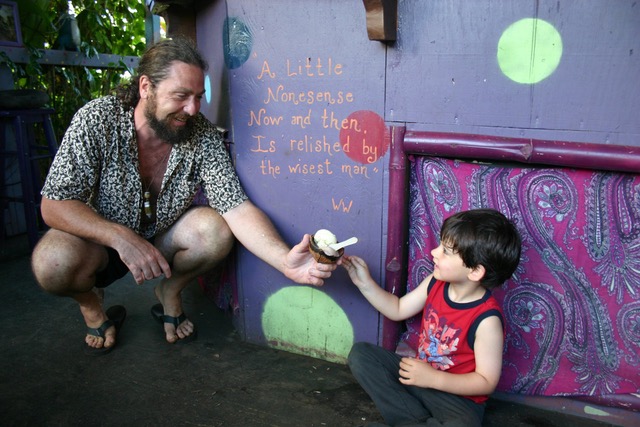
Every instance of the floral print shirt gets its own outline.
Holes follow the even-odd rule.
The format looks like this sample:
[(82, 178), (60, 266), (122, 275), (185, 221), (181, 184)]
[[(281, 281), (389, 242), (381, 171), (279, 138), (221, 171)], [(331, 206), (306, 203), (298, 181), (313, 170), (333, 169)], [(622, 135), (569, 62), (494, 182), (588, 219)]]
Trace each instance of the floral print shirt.
[(149, 238), (169, 228), (191, 205), (197, 192), (201, 187), (211, 207), (222, 215), (242, 203), (247, 197), (240, 184), (223, 141), (222, 134), (200, 112), (196, 117), (194, 131), (189, 139), (173, 146), (157, 201), (155, 222), (148, 224), (142, 221), (143, 209), (143, 186), (139, 173), (138, 152), (133, 113), (133, 108), (125, 108), (115, 96), (108, 96), (91, 101), (76, 113), (64, 137), (50, 169), (41, 194), (51, 200), (77, 200), (85, 202), (106, 219), (125, 225), (144, 237)]

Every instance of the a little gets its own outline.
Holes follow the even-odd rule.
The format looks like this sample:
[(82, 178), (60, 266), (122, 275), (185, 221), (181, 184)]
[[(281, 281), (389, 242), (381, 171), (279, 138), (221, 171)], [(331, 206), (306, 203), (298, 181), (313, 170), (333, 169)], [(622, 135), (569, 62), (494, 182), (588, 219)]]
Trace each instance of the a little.
[(402, 356), (370, 343), (362, 342), (354, 344), (348, 359), (352, 373), (374, 402), (388, 425), (468, 426), (480, 426), (483, 418), (485, 402), (497, 386), (501, 373), (504, 335), (503, 314), (490, 289), (497, 287), (511, 277), (519, 263), (521, 250), (521, 239), (515, 226), (500, 212), (490, 209), (477, 209), (458, 213), (446, 219), (441, 229), (439, 246), (431, 251), (434, 264), (434, 271), (413, 290), (400, 298), (382, 289), (372, 278), (364, 260), (355, 256), (344, 256), (342, 264), (353, 282), (365, 297), (378, 311), (391, 320), (402, 321), (422, 312), (421, 331), (418, 349), (414, 358)]

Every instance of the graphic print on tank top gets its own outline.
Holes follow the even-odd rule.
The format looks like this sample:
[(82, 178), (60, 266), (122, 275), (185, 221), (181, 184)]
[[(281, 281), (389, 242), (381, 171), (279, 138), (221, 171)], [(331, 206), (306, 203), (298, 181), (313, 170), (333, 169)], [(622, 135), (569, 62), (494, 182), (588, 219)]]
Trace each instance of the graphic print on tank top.
[(423, 327), (419, 342), (418, 353), (418, 358), (427, 361), (435, 368), (441, 370), (447, 370), (453, 366), (455, 362), (448, 356), (452, 353), (455, 353), (458, 347), (461, 330), (453, 325), (449, 325), (446, 317), (440, 317), (430, 303), (424, 309)]

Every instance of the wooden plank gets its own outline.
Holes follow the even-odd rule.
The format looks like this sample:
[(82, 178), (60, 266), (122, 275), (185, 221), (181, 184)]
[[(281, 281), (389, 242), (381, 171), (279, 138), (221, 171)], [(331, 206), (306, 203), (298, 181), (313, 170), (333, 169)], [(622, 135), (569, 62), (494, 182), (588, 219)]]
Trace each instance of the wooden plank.
[[(140, 59), (136, 56), (123, 56), (111, 54), (98, 54), (98, 56), (89, 58), (84, 56), (81, 52), (77, 52), (60, 50), (53, 50), (41, 49), (40, 51), (41, 57), (36, 61), (41, 64), (50, 65), (75, 66), (83, 66), (91, 68), (124, 68), (122, 63), (131, 68), (136, 68)], [(0, 51), (8, 56), (10, 60), (16, 63), (28, 63), (30, 60), (29, 52), (26, 48), (20, 47), (14, 47), (2, 46)]]

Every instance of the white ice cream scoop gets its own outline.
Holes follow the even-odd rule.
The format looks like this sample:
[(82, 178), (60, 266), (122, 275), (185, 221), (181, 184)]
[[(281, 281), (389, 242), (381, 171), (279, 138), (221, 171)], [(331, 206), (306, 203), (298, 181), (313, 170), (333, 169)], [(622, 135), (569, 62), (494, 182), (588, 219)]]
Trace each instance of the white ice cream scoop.
[(315, 233), (313, 237), (316, 243), (320, 246), (334, 244), (337, 242), (336, 236), (330, 231), (326, 229), (320, 229)]

